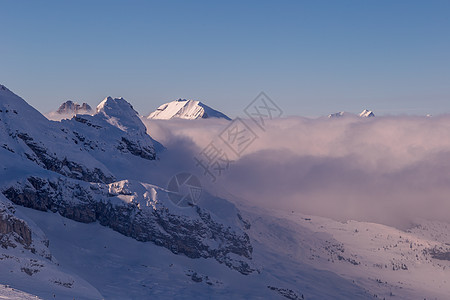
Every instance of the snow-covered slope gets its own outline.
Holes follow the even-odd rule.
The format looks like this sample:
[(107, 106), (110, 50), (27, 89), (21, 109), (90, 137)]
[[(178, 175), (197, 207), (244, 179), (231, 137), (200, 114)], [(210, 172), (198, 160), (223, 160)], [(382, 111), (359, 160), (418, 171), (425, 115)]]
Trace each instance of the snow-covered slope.
[(49, 241), (44, 232), (30, 219), (25, 215), (16, 210), (15, 206), (0, 193), (0, 283), (8, 284), (15, 289), (6, 287), (0, 285), (0, 299), (28, 299), (29, 296), (22, 292), (15, 290), (16, 289), (27, 291), (48, 299), (55, 295), (61, 299), (65, 298), (92, 299), (101, 297), (97, 290), (77, 275), (69, 273), (60, 267), (57, 260), (53, 256), (48, 247)]
[(13, 300), (31, 300), (42, 299), (37, 296), (29, 294), (19, 290), (10, 287), (6, 285), (1, 285), (0, 283), (0, 299)]
[(218, 111), (213, 109), (199, 101), (194, 100), (178, 99), (178, 100), (166, 103), (157, 108), (157, 110), (149, 114), (147, 118), (150, 119), (159, 119), (166, 120), (174, 118), (187, 119), (216, 118), (221, 118), (225, 119), (230, 120), (230, 118), (224, 114)]
[(374, 223), (352, 221), (340, 222), (320, 217), (303, 215), (298, 213), (277, 211), (263, 212), (253, 207), (249, 220), (253, 225), (250, 234), (252, 238), (256, 236), (263, 244), (272, 246), (276, 252), (299, 262), (305, 262), (319, 269), (331, 271), (358, 284), (366, 289), (368, 293), (382, 299), (447, 299), (450, 294), (450, 286), (448, 282), (450, 275), (450, 240), (448, 232), (450, 224), (439, 222), (424, 221), (405, 231)]

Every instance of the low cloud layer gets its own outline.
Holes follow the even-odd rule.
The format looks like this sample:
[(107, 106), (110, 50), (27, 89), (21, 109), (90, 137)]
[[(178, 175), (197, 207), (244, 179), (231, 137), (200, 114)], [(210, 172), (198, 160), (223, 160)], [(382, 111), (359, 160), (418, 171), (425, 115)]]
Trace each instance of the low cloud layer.
[[(381, 117), (366, 119), (354, 117), (335, 119), (312, 119), (293, 117), (275, 120), (269, 123), (264, 131), (252, 126), (258, 137), (244, 152), (240, 158), (229, 154), (234, 161), (228, 170), (224, 171), (217, 184), (233, 194), (244, 198), (254, 205), (290, 210), (342, 220), (352, 219), (377, 222), (405, 228), (419, 218), (450, 221), (450, 131), (450, 116), (445, 115), (436, 117)], [(172, 120), (168, 121), (146, 121), (150, 134), (168, 148), (168, 158), (173, 162), (178, 159), (185, 169), (193, 165), (191, 159), (212, 141), (218, 141), (217, 136), (229, 123), (222, 120), (200, 120), (196, 121)], [(204, 176), (204, 181), (210, 180)]]

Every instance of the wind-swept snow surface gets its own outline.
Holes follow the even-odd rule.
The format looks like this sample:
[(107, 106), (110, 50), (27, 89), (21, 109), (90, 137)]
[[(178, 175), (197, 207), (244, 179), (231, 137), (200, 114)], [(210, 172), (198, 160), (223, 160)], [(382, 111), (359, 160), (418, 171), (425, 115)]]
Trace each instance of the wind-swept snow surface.
[(178, 100), (163, 104), (155, 111), (148, 115), (147, 119), (159, 119), (166, 120), (176, 118), (184, 119), (219, 118), (230, 120), (230, 118), (224, 114), (218, 111), (213, 109), (199, 101), (194, 100), (178, 99)]

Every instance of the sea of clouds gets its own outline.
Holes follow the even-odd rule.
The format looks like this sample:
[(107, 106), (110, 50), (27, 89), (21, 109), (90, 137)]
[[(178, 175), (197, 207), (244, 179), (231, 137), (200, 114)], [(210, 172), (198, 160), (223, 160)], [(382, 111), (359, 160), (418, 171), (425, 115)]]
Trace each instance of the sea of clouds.
[[(254, 125), (251, 120), (244, 120), (259, 137), (238, 157), (228, 152), (233, 162), (214, 185), (205, 184), (210, 188), (224, 189), (254, 205), (334, 218), (341, 221), (350, 219), (375, 222), (405, 228), (420, 218), (450, 221), (450, 116), (420, 117), (406, 116), (362, 118), (351, 115), (338, 119), (291, 117), (273, 120), (267, 123), (264, 131)], [(210, 180), (195, 165), (192, 160), (212, 141), (220, 143), (218, 136), (230, 123), (224, 120), (205, 119), (201, 120), (144, 120), (151, 136), (165, 145), (167, 149), (161, 160), (198, 174), (204, 183)]]

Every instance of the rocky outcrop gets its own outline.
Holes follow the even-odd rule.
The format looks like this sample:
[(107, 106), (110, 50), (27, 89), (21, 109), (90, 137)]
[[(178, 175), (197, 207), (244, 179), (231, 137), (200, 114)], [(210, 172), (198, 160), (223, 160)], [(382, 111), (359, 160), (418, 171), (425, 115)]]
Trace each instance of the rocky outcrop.
[(82, 103), (81, 105), (70, 100), (61, 104), (61, 105), (57, 111), (58, 114), (83, 114), (90, 113), (92, 112), (92, 108), (86, 103)]
[(96, 168), (92, 170), (88, 169), (82, 165), (73, 161), (71, 161), (66, 158), (58, 158), (50, 154), (51, 152), (43, 145), (36, 141), (26, 133), (18, 133), (12, 136), (23, 141), (31, 150), (32, 154), (26, 154), (27, 158), (37, 163), (46, 169), (71, 178), (91, 182), (98, 182), (109, 183), (114, 181), (114, 177), (105, 175), (100, 169)]
[(118, 149), (123, 152), (128, 152), (136, 156), (149, 160), (154, 160), (156, 159), (156, 155), (155, 151), (153, 147), (139, 145), (137, 141), (132, 141), (124, 137), (121, 138), (121, 143), (119, 144)]
[(63, 178), (51, 180), (34, 177), (29, 177), (26, 182), (19, 183), (4, 190), (3, 194), (10, 200), (16, 204), (44, 211), (57, 212), (63, 216), (81, 222), (88, 223), (97, 221), (102, 225), (109, 227), (122, 234), (144, 242), (152, 242), (159, 246), (163, 246), (176, 254), (183, 254), (191, 258), (212, 258), (243, 274), (249, 274), (255, 270), (249, 264), (253, 250), (248, 236), (244, 231), (233, 229), (214, 220), (209, 212), (199, 207), (194, 207), (197, 217), (187, 216), (176, 213), (160, 202), (151, 206), (142, 206), (138, 203), (132, 201), (127, 203), (119, 199), (118, 195), (132, 195), (134, 191), (120, 189), (111, 194), (111, 185), (80, 182)]
[(30, 247), (32, 240), (32, 236), (31, 231), (27, 224), (24, 221), (17, 218), (6, 210), (1, 208), (0, 213), (0, 246), (4, 248), (12, 247), (16, 247), (15, 242), (21, 244), (26, 247)]
[(48, 248), (49, 246), (49, 241), (42, 232), (36, 232), (36, 227), (17, 216), (16, 215), (16, 211), (14, 205), (1, 194), (0, 195), (0, 247), (5, 249), (12, 248), (21, 248), (21, 253), (25, 250), (49, 260), (52, 260), (52, 256)]

